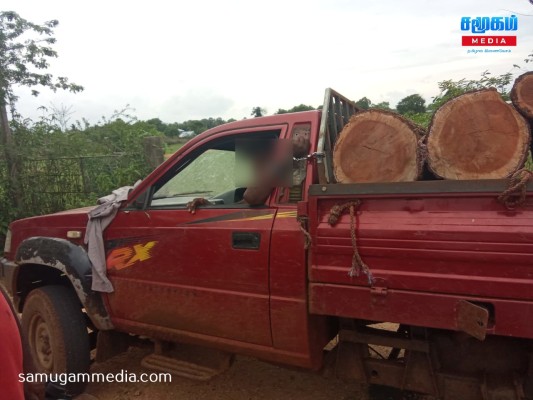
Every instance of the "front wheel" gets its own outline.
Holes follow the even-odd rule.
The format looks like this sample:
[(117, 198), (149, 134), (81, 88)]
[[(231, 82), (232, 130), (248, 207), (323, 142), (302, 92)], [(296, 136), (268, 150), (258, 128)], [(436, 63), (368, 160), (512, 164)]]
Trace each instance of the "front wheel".
[[(22, 330), (29, 344), (31, 354), (38, 372), (52, 374), (52, 380), (57, 379), (56, 383), (60, 383), (60, 374), (83, 374), (89, 372), (90, 358), (89, 337), (85, 320), (77, 297), (71, 289), (63, 286), (45, 286), (30, 292), (24, 306), (22, 316)], [(62, 375), (61, 380), (66, 383), (65, 388), (69, 394), (74, 395), (83, 392), (87, 383), (81, 379), (74, 379), (69, 375)]]

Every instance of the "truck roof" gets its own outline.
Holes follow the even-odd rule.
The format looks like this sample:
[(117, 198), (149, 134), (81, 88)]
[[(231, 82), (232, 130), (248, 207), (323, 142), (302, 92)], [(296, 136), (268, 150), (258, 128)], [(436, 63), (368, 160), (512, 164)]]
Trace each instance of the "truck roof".
[(316, 114), (320, 114), (322, 110), (313, 110), (309, 111), (306, 111), (291, 113), (278, 114), (270, 116), (258, 117), (240, 120), (217, 126), (206, 131), (198, 135), (192, 140), (189, 142), (195, 142), (205, 137), (222, 131), (243, 128), (251, 128), (256, 126), (275, 125), (294, 122), (300, 122), (308, 116), (311, 120)]
[[(198, 142), (203, 140), (207, 137), (226, 131), (258, 127), (263, 126), (289, 124), (310, 120), (309, 121), (315, 120), (316, 116), (321, 114), (321, 110), (312, 110), (310, 111), (306, 111), (291, 113), (278, 114), (270, 116), (249, 118), (220, 125), (207, 130), (188, 141), (185, 144), (182, 148), (184, 150), (195, 145)], [(175, 157), (171, 156), (167, 161), (168, 162)]]

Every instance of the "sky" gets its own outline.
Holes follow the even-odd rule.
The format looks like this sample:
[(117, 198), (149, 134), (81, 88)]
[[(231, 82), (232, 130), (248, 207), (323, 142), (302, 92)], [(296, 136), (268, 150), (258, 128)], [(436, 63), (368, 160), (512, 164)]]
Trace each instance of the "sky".
[[(54, 19), (60, 21), (55, 31), (57, 58), (51, 61), (49, 72), (57, 76), (65, 76), (86, 89), (78, 94), (43, 90), (38, 98), (31, 96), (28, 89), (18, 88), (16, 92), (20, 98), (16, 108), (23, 116), (35, 119), (41, 115), (40, 106), (70, 109), (72, 121), (84, 118), (94, 123), (129, 105), (139, 120), (158, 118), (167, 123), (213, 117), (242, 119), (250, 116), (253, 107), (263, 107), (269, 114), (301, 104), (316, 106), (322, 104), (325, 88), (330, 87), (355, 101), (366, 95), (373, 103), (388, 101), (392, 107), (409, 94), (420, 93), (428, 102), (439, 93), (437, 82), (449, 79), (477, 79), (485, 69), (496, 75), (512, 71), (515, 63), (526, 70), (533, 67), (523, 61), (533, 50), (533, 0), (380, 0), (274, 0), (264, 1), (218, 0), (182, 1), (93, 0), (89, 2), (42, 0), (3, 0), (0, 11), (15, 11), (22, 17), (37, 24)], [(474, 47), (462, 47), (461, 36), (473, 34), (461, 31), (461, 17), (512, 16), (518, 17), (518, 30), (514, 32), (487, 31), (486, 35), (517, 35), (517, 46), (492, 48), (511, 49), (510, 53), (468, 53)]]

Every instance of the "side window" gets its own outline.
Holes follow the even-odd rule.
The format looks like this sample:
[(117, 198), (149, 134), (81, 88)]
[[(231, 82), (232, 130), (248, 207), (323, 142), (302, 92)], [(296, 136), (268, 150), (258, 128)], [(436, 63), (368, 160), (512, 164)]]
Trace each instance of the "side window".
[(189, 201), (199, 197), (207, 199), (214, 205), (223, 204), (234, 203), (236, 199), (235, 174), (235, 152), (232, 150), (214, 149), (209, 149), (193, 160), (174, 176), (154, 192), (151, 203), (151, 207), (166, 206), (185, 206)]
[[(176, 165), (174, 170), (170, 172), (159, 181), (155, 185), (149, 205), (150, 208), (185, 208), (188, 203), (196, 198), (203, 198), (209, 201), (207, 206), (220, 207), (231, 205), (237, 207), (249, 205), (243, 201), (243, 195), (249, 185), (254, 180), (253, 167), (254, 161), (247, 159), (243, 154), (256, 154), (257, 150), (265, 148), (265, 143), (276, 143), (280, 135), (282, 129), (244, 133), (214, 141), (204, 148), (182, 160)], [(255, 151), (243, 151), (243, 149)], [(264, 153), (262, 149), (260, 154)]]

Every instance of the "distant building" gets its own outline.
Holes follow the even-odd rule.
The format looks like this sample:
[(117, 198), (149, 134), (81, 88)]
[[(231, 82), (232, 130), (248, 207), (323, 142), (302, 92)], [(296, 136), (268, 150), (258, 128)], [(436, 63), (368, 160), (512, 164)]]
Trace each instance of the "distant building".
[(185, 131), (181, 129), (178, 129), (179, 133), (178, 137), (181, 138), (189, 138), (194, 136), (197, 134), (193, 131)]

